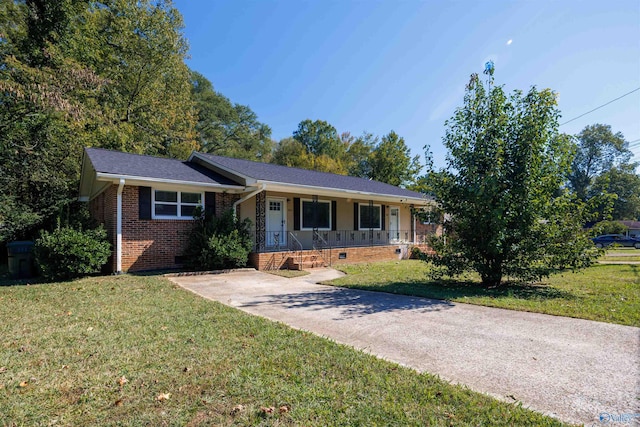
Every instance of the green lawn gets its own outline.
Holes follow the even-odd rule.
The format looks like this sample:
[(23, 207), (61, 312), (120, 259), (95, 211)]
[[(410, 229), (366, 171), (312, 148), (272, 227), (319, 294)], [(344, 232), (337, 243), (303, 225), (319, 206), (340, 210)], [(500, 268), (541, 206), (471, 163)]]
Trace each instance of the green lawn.
[(611, 249), (607, 249), (605, 253), (599, 260), (602, 261), (627, 262), (640, 262), (640, 250), (633, 248), (613, 248)]
[(573, 317), (634, 326), (640, 326), (640, 265), (597, 265), (580, 272), (555, 275), (541, 283), (530, 285), (511, 284), (491, 289), (486, 289), (479, 286), (479, 280), (473, 276), (457, 281), (449, 280), (433, 281), (428, 278), (428, 265), (421, 260), (400, 261), (338, 266), (347, 276), (325, 283), (337, 286), (420, 296), (481, 305)]
[(160, 277), (119, 276), (91, 278), (65, 283), (11, 286), (0, 286), (0, 426), (151, 425), (199, 426), (210, 425), (334, 426), (417, 425), (561, 425), (556, 421), (513, 404), (505, 403), (377, 358), (319, 337), (200, 298)]

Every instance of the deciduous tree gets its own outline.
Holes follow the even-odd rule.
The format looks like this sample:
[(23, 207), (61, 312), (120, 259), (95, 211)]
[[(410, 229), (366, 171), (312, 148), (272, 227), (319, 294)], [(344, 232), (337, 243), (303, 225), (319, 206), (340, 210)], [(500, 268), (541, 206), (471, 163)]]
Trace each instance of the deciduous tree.
[(571, 172), (569, 176), (569, 184), (578, 197), (585, 201), (588, 197), (591, 185), (596, 177), (605, 173), (613, 167), (630, 162), (631, 153), (623, 135), (619, 132), (614, 134), (609, 125), (596, 124), (587, 126), (577, 135), (576, 154), (571, 166)]
[(562, 189), (572, 158), (572, 146), (569, 138), (558, 133), (559, 112), (556, 105), (556, 95), (549, 89), (539, 91), (534, 86), (526, 93), (515, 91), (508, 96), (501, 86), (493, 86), (493, 68), (488, 69), (488, 81), (484, 84), (477, 74), (472, 75), (465, 94), (464, 103), (446, 123), (446, 131), (443, 142), (448, 150), (447, 168), (428, 175), (437, 201), (450, 216), (444, 226), (448, 230), (446, 244), (442, 239), (433, 241), (438, 254), (429, 259), (446, 274), (453, 275), (468, 270), (478, 271), (484, 286), (498, 286), (504, 277), (522, 280), (536, 280), (563, 268), (578, 268), (590, 265), (596, 251), (581, 227), (587, 213), (583, 204)]
[(196, 104), (197, 118), (196, 128), (201, 151), (231, 157), (262, 161), (269, 161), (274, 145), (271, 139), (271, 129), (265, 124), (258, 121), (257, 116), (248, 106), (232, 103), (227, 97), (215, 91), (212, 84), (200, 73), (192, 71), (191, 76), (193, 97)]
[(382, 137), (380, 144), (378, 144), (369, 157), (369, 178), (397, 186), (402, 185), (406, 186), (414, 183), (421, 169), (420, 160), (419, 156), (412, 157), (410, 150), (407, 146), (403, 138), (393, 131)]

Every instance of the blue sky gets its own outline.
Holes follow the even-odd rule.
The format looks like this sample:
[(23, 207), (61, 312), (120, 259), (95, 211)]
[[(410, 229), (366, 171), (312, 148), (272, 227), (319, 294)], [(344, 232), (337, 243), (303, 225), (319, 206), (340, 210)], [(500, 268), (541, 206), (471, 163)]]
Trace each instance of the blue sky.
[[(481, 73), (487, 60), (495, 61), (497, 84), (503, 84), (509, 92), (515, 89), (527, 90), (533, 85), (558, 91), (562, 123), (640, 87), (640, 0), (549, 1), (368, 1), (182, 0), (176, 0), (175, 5), (184, 17), (184, 33), (190, 44), (188, 65), (208, 78), (216, 89), (235, 102), (250, 106), (262, 122), (271, 126), (275, 141), (290, 136), (300, 121), (308, 118), (326, 120), (341, 133), (347, 131), (356, 136), (366, 131), (382, 136), (393, 129), (403, 137), (414, 154), (422, 154), (425, 143), (431, 146), (437, 167), (444, 166), (445, 150), (441, 142), (445, 127), (444, 123), (462, 103), (465, 85), (473, 72)], [(575, 135), (588, 124), (603, 123), (623, 133), (627, 141), (640, 140), (640, 90), (622, 99), (561, 127), (561, 131)], [(639, 146), (633, 150), (640, 161)]]

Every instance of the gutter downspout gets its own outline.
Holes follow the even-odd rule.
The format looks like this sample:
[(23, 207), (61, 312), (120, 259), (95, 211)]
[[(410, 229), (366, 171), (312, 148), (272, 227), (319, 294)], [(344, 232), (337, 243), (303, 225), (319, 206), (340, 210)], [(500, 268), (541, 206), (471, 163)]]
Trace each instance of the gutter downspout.
[(125, 184), (125, 179), (121, 177), (117, 191), (117, 207), (116, 230), (116, 274), (122, 274), (122, 196), (123, 188)]
[(264, 182), (259, 188), (255, 190), (233, 203), (232, 207), (233, 215), (234, 220), (237, 219), (237, 206), (241, 203), (247, 200), (261, 192), (265, 190), (266, 189), (266, 185)]

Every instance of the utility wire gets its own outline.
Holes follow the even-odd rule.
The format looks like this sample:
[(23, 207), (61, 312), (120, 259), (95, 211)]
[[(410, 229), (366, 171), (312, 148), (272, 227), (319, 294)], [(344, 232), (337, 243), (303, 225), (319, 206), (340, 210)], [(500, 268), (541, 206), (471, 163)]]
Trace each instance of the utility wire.
[(640, 87), (638, 87), (629, 92), (622, 95), (618, 97), (589, 111), (571, 119), (565, 122), (560, 124), (559, 126), (562, 126), (573, 121), (578, 119), (599, 109), (616, 101), (637, 91), (640, 90)]

